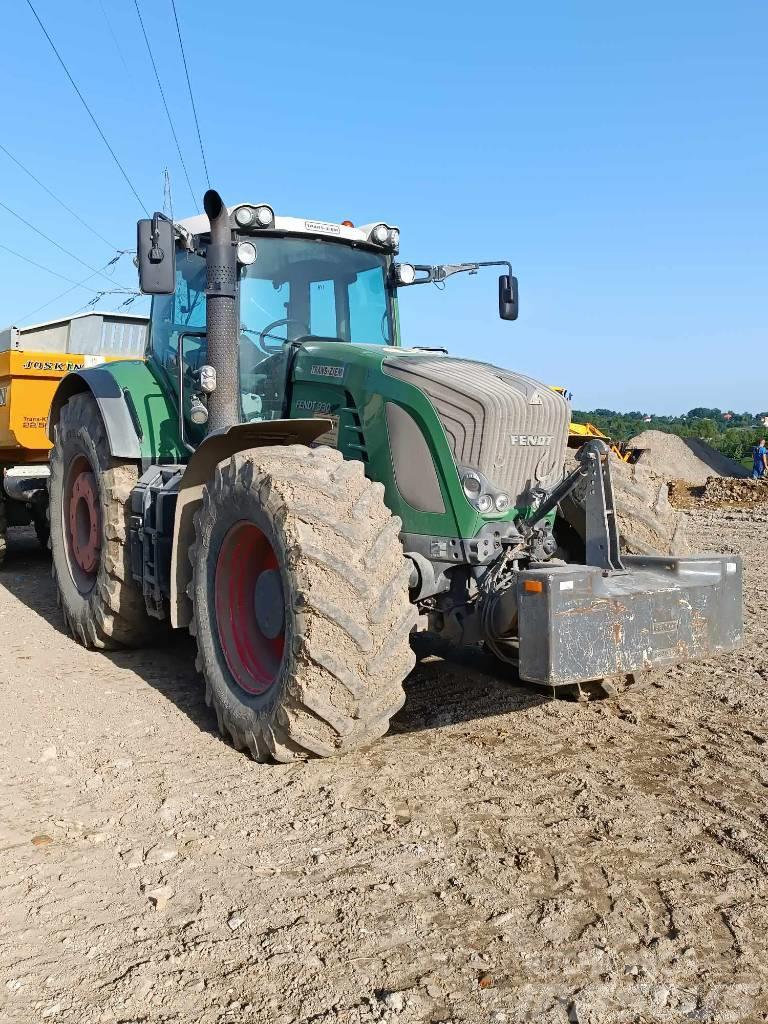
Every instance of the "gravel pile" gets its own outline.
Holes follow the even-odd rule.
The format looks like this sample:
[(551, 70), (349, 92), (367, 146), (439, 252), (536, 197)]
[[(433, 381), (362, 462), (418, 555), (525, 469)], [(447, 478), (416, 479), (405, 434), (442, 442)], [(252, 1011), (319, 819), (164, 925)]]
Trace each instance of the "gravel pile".
[(738, 479), (711, 477), (701, 491), (700, 499), (702, 503), (713, 506), (718, 506), (732, 504), (742, 506), (749, 506), (768, 503), (768, 480)]
[(724, 456), (699, 439), (685, 439), (656, 429), (642, 432), (630, 440), (629, 446), (645, 449), (639, 461), (641, 465), (666, 480), (680, 479), (695, 485), (704, 485), (711, 476), (743, 477), (747, 475), (743, 466)]

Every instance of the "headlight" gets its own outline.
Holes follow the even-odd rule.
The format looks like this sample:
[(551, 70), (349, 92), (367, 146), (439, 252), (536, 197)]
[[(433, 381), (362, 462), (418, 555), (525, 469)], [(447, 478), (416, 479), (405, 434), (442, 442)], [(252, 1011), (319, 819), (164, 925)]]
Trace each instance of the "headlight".
[(207, 422), (209, 415), (206, 407), (197, 397), (193, 397), (191, 401), (190, 410), (190, 417), (193, 423), (197, 425), (202, 425)]
[(476, 508), (482, 513), (489, 512), (493, 506), (493, 500), (489, 494), (482, 494), (476, 501)]
[(274, 218), (274, 214), (271, 208), (267, 206), (261, 206), (256, 209), (256, 219), (259, 226), (263, 228), (267, 227), (273, 224)]
[(236, 209), (234, 216), (235, 221), (238, 226), (242, 228), (266, 228), (272, 226), (274, 222), (274, 214), (271, 208), (266, 205), (256, 207), (248, 206), (242, 206)]
[(256, 212), (253, 207), (244, 206), (238, 208), (235, 212), (235, 222), (241, 227), (248, 227), (252, 225), (256, 222)]
[(238, 243), (236, 251), (238, 262), (242, 265), (247, 266), (252, 264), (256, 261), (257, 255), (257, 251), (255, 245), (248, 241), (242, 241)]
[(393, 272), (396, 284), (401, 285), (408, 285), (412, 284), (416, 276), (416, 270), (414, 266), (410, 264), (404, 263), (402, 264), (393, 264)]
[(398, 229), (394, 228), (389, 230), (388, 235), (388, 243), (393, 252), (397, 252), (399, 249), (399, 245), (400, 233)]
[(386, 244), (388, 240), (390, 231), (386, 224), (378, 224), (371, 230), (371, 237), (374, 242), (381, 245)]
[(494, 504), (497, 511), (500, 512), (505, 512), (509, 507), (509, 496), (503, 491), (496, 495)]
[(462, 479), (462, 485), (466, 496), (471, 500), (476, 500), (480, 494), (482, 487), (480, 479), (478, 475), (474, 473), (466, 473)]
[(216, 389), (217, 377), (215, 368), (211, 365), (205, 364), (200, 369), (200, 387), (203, 392), (210, 393)]

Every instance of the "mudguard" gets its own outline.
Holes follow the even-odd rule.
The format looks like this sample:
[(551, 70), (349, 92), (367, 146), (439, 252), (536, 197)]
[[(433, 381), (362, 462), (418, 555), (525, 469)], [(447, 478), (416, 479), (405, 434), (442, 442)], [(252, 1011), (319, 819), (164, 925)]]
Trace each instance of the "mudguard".
[(54, 395), (47, 420), (47, 434), (50, 441), (54, 443), (54, 426), (58, 421), (61, 408), (72, 395), (90, 391), (98, 405), (106, 430), (111, 452), (115, 457), (138, 460), (142, 457), (140, 424), (125, 395), (112, 373), (104, 367), (94, 367), (71, 372), (63, 378)]
[(176, 464), (187, 462), (188, 452), (179, 435), (177, 407), (172, 392), (149, 360), (114, 360), (99, 366), (72, 372), (63, 378), (54, 396), (48, 419), (48, 436), (53, 442), (53, 428), (58, 419), (61, 407), (74, 394), (89, 391), (97, 402), (104, 422), (112, 454), (116, 457), (140, 461), (143, 469), (153, 464)]
[(171, 571), (170, 618), (173, 627), (189, 626), (192, 616), (192, 605), (187, 593), (187, 587), (192, 579), (192, 568), (188, 552), (195, 539), (194, 516), (202, 501), (203, 486), (212, 478), (215, 467), (236, 453), (257, 447), (296, 444), (308, 445), (333, 427), (331, 420), (320, 418), (266, 421), (242, 424), (209, 434), (190, 457), (180, 482), (175, 512)]

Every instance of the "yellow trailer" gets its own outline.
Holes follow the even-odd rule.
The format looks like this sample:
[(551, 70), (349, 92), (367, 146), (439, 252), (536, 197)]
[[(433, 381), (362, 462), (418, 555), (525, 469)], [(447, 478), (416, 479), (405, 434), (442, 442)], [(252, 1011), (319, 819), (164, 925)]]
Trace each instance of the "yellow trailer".
[(41, 543), (47, 545), (47, 503), (48, 453), (51, 446), (46, 433), (47, 420), (52, 398), (60, 379), (70, 371), (112, 360), (144, 356), (148, 317), (133, 314), (89, 312), (22, 328), (12, 326), (0, 332), (0, 564), (5, 556), (7, 527), (34, 524)]

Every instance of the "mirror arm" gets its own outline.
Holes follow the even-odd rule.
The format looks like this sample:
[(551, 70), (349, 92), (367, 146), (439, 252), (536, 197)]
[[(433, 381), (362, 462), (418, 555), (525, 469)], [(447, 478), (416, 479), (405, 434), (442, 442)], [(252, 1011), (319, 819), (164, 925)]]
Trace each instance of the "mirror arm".
[(148, 256), (150, 261), (154, 263), (162, 262), (165, 256), (164, 250), (159, 246), (159, 221), (162, 220), (168, 222), (174, 227), (173, 222), (163, 213), (156, 211), (151, 220), (151, 247)]
[(430, 283), (441, 283), (454, 274), (465, 272), (472, 274), (477, 273), (478, 269), (486, 267), (501, 266), (506, 267), (509, 275), (513, 275), (510, 261), (491, 261), (438, 265), (413, 265), (418, 274), (424, 275), (417, 277), (409, 284), (398, 284), (398, 288)]

